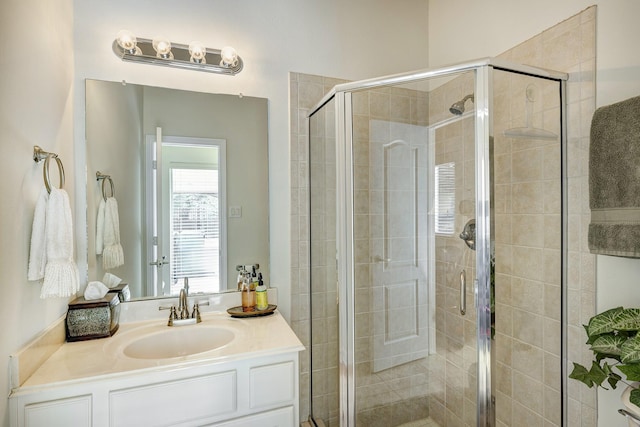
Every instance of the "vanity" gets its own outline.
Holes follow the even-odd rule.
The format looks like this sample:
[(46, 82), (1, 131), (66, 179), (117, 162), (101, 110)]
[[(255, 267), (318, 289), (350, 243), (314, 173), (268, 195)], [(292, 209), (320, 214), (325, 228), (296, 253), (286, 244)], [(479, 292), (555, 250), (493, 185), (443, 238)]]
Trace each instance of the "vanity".
[[(279, 312), (256, 318), (231, 318), (225, 309), (240, 305), (237, 276), (238, 267), (258, 269), (269, 284), (268, 191), (268, 104), (266, 99), (231, 95), (210, 94), (129, 84), (86, 80), (85, 140), (76, 141), (77, 151), (86, 153), (87, 178), (77, 181), (76, 205), (87, 212), (86, 224), (79, 222), (75, 230), (89, 230), (79, 238), (86, 242), (87, 251), (78, 253), (79, 264), (87, 266), (83, 281), (98, 280), (107, 272), (126, 279), (133, 301), (120, 304), (120, 327), (112, 337), (65, 343), (64, 318), (11, 358), (10, 427), (69, 426), (297, 426), (299, 415), (299, 354), (304, 348)], [(126, 262), (118, 266), (106, 266), (95, 245), (102, 237), (97, 221), (101, 203), (118, 196), (120, 238)], [(168, 312), (157, 309), (174, 301), (183, 288), (188, 295), (187, 277), (193, 294), (209, 306), (201, 311), (202, 323), (168, 327)], [(269, 295), (269, 302), (277, 302), (277, 295)]]
[(123, 323), (113, 337), (87, 341), (63, 343), (23, 384), (13, 390), (9, 398), (11, 427), (62, 426), (220, 426), (231, 427), (263, 425), (287, 427), (298, 424), (298, 352), (305, 349), (278, 311), (269, 316), (250, 318), (233, 318), (223, 311), (202, 312), (202, 322), (192, 325), (168, 327), (166, 319), (161, 318)]

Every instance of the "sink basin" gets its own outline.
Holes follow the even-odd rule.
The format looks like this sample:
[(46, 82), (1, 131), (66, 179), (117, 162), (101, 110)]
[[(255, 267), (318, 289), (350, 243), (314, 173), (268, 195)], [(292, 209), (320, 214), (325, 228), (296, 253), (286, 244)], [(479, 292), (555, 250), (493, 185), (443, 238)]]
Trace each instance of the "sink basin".
[(200, 325), (194, 325), (190, 327), (174, 327), (136, 339), (123, 348), (123, 354), (131, 358), (142, 359), (162, 359), (193, 355), (223, 347), (232, 341), (236, 335), (231, 330), (219, 327), (212, 327)]

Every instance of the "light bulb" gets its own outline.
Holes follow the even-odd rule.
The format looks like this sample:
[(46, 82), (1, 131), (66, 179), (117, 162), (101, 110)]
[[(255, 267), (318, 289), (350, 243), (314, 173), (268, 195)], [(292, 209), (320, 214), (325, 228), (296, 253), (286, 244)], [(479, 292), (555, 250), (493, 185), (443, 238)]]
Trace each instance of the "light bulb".
[(117, 44), (126, 52), (130, 54), (141, 54), (140, 50), (137, 46), (137, 40), (134, 34), (127, 30), (122, 30), (117, 33), (116, 38)]
[(228, 68), (236, 66), (238, 61), (238, 56), (236, 51), (233, 47), (227, 46), (222, 48), (220, 52), (221, 60), (220, 65)]
[(153, 47), (156, 51), (158, 58), (169, 59), (173, 59), (173, 55), (171, 51), (171, 42), (166, 39), (161, 37), (157, 37), (153, 39), (152, 44)]
[(190, 62), (197, 63), (202, 63), (202, 64), (206, 63), (206, 48), (201, 42), (195, 41), (189, 44)]

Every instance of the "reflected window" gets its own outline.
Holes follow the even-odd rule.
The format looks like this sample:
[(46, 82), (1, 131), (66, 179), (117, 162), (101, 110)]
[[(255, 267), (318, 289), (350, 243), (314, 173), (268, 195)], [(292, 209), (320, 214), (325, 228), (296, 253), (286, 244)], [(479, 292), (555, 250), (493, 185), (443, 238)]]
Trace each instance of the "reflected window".
[(219, 240), (220, 236), (218, 174), (217, 170), (197, 168), (171, 168), (171, 197), (170, 218), (172, 242), (171, 251), (171, 283), (181, 286), (183, 278), (188, 277), (191, 281), (191, 286), (200, 282), (205, 283), (210, 287), (219, 288)]
[(454, 231), (455, 219), (455, 162), (436, 165), (435, 168), (435, 233), (451, 235)]

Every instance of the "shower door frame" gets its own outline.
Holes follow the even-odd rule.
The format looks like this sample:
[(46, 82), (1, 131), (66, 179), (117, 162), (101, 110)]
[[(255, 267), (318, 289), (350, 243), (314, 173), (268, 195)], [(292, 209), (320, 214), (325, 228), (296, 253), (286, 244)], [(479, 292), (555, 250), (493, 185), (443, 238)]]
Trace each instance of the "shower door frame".
[(344, 427), (355, 427), (356, 414), (355, 357), (355, 303), (354, 242), (353, 145), (351, 98), (352, 92), (385, 86), (390, 86), (470, 71), (474, 71), (475, 87), (475, 155), (476, 205), (475, 209), (476, 225), (476, 266), (477, 278), (474, 284), (475, 304), (477, 308), (477, 407), (476, 420), (478, 426), (491, 426), (495, 424), (495, 416), (492, 404), (490, 278), (491, 238), (490, 137), (492, 133), (493, 69), (557, 81), (559, 86), (561, 131), (560, 136), (561, 158), (561, 239), (562, 243), (561, 260), (561, 392), (562, 425), (567, 425), (567, 300), (566, 296), (567, 278), (567, 179), (566, 81), (568, 74), (509, 62), (493, 58), (486, 58), (466, 63), (440, 68), (400, 74), (338, 85), (333, 88), (310, 113), (312, 115), (335, 96), (336, 132), (337, 201), (336, 210), (337, 281), (339, 304), (338, 312), (339, 320), (340, 425)]

